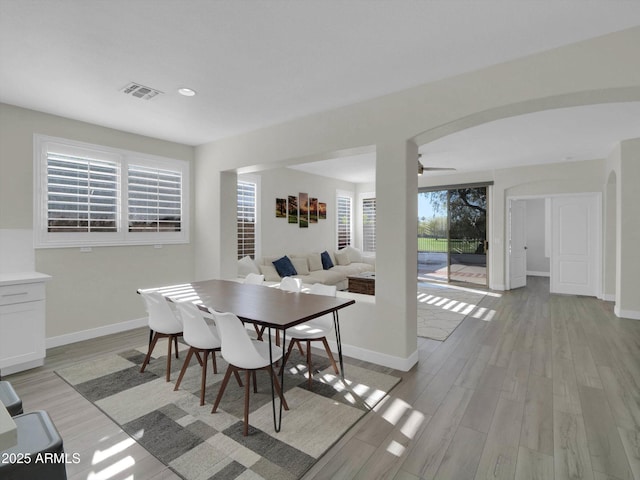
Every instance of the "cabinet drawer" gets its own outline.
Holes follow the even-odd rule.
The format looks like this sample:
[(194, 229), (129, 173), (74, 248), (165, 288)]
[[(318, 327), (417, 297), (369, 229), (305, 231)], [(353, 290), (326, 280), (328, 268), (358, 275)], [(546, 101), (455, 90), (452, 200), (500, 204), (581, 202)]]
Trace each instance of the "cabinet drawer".
[(33, 283), (19, 284), (0, 286), (0, 305), (6, 305), (26, 302), (44, 299), (45, 297), (45, 287), (43, 282)]

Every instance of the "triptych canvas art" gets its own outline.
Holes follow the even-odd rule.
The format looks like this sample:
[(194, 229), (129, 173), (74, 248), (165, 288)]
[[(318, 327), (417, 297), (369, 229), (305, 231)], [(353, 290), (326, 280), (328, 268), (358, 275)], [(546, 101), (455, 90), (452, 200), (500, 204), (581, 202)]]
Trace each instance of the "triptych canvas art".
[(319, 202), (317, 198), (309, 197), (308, 193), (299, 193), (298, 196), (289, 195), (288, 198), (276, 198), (276, 217), (281, 218), (288, 218), (288, 223), (293, 224), (298, 224), (300, 228), (308, 228), (309, 224), (317, 223), (319, 219), (326, 220), (326, 203)]

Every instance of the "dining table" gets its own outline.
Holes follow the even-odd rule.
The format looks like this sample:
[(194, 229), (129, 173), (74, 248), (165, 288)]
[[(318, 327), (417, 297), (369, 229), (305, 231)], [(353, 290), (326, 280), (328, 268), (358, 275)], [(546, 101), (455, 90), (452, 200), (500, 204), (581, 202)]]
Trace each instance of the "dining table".
[[(273, 365), (272, 332), (280, 331), (282, 337), (281, 346), (283, 360), (285, 355), (287, 329), (316, 318), (332, 314), (337, 346), (341, 377), (344, 382), (344, 367), (339, 318), (339, 310), (354, 304), (356, 300), (299, 292), (291, 292), (265, 285), (244, 284), (233, 280), (213, 279), (147, 289), (141, 289), (137, 292), (155, 291), (160, 293), (171, 302), (191, 302), (204, 312), (230, 312), (235, 314), (241, 321), (266, 327), (270, 359)], [(282, 400), (276, 407), (276, 396), (272, 375), (271, 380), (272, 406), (275, 432), (279, 432), (282, 424)], [(279, 372), (282, 391), (284, 392), (284, 367)]]

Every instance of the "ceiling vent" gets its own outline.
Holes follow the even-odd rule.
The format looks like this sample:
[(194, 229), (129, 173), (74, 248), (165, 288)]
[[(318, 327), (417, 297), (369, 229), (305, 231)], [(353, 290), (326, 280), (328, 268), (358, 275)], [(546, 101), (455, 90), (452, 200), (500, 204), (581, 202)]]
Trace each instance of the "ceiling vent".
[(131, 96), (142, 99), (149, 100), (159, 94), (164, 92), (132, 82), (123, 88), (122, 91), (124, 93)]

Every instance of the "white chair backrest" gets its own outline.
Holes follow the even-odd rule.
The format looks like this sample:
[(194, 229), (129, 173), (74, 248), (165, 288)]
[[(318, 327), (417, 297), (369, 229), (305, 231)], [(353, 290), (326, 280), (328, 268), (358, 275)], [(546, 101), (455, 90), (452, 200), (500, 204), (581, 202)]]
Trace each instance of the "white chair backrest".
[(311, 285), (308, 293), (320, 295), (331, 296), (335, 297), (337, 289), (335, 285), (326, 285), (319, 283)]
[(238, 317), (232, 313), (225, 313), (213, 312), (214, 319), (221, 339), (221, 353), (224, 359), (229, 363), (237, 367), (244, 369), (252, 369), (264, 367), (269, 364), (269, 358), (265, 359), (257, 350), (254, 346), (253, 342), (249, 336), (245, 327)]
[(253, 273), (249, 273), (245, 278), (243, 283), (248, 284), (256, 284), (258, 285), (263, 283), (264, 279), (264, 275)]
[(183, 325), (183, 338), (187, 344), (196, 348), (205, 349), (211, 349), (220, 348), (221, 343), (214, 325), (213, 329), (207, 324), (200, 309), (191, 303), (186, 302), (177, 304), (177, 309), (181, 316)]
[(161, 333), (169, 334), (170, 333), (178, 333), (182, 331), (182, 326), (164, 296), (157, 292), (145, 292), (140, 294), (145, 302), (147, 311), (149, 318), (149, 326), (151, 330)]
[(292, 277), (284, 277), (281, 281), (279, 288), (282, 290), (292, 292), (300, 292), (302, 287), (302, 283), (301, 279)]
[[(310, 286), (309, 293), (312, 294), (321, 295), (335, 297), (337, 289), (335, 285), (334, 286), (317, 283)], [(333, 314), (328, 314), (321, 317), (316, 318), (307, 322), (308, 324), (315, 325), (328, 330), (330, 330), (334, 327), (333, 320)]]

